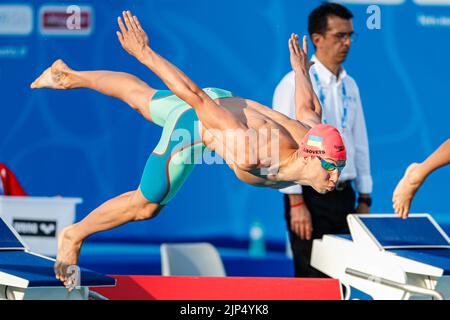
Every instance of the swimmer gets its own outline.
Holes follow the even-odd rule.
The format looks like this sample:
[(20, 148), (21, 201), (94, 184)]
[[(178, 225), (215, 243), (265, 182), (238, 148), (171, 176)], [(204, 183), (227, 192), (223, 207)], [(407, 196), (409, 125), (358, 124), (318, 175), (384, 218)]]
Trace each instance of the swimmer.
[(413, 199), (417, 191), (430, 173), (441, 167), (450, 163), (450, 139), (448, 139), (423, 162), (421, 163), (412, 163), (407, 169), (403, 177), (395, 188), (393, 195), (393, 207), (398, 216), (404, 219), (407, 218), (410, 211), (410, 207)]
[[(152, 49), (147, 35), (136, 16), (127, 11), (118, 20), (119, 29), (117, 37), (124, 50), (150, 69), (166, 84), (169, 90), (156, 90), (131, 74), (108, 71), (75, 71), (59, 59), (31, 84), (31, 88), (72, 89), (77, 88), (88, 88), (122, 100), (148, 120), (163, 128), (161, 139), (148, 159), (138, 188), (107, 201), (94, 210), (81, 221), (63, 229), (58, 238), (58, 250), (54, 273), (66, 286), (70, 285), (66, 267), (77, 264), (83, 241), (92, 234), (117, 227), (129, 222), (153, 218), (175, 195), (195, 167), (191, 160), (198, 150), (212, 150), (221, 156), (241, 181), (259, 187), (283, 188), (296, 184), (310, 185), (321, 193), (333, 190), (346, 161), (346, 150), (341, 136), (335, 127), (321, 124), (321, 106), (313, 90), (308, 70), (311, 64), (307, 56), (307, 40), (304, 36), (302, 49), (298, 36), (293, 34), (288, 41), (291, 65), (295, 73), (296, 89), (295, 98), (297, 119), (293, 120), (255, 101), (235, 96), (227, 90), (216, 88), (201, 89), (179, 69)], [(173, 135), (180, 132), (189, 133), (190, 138), (180, 142)], [(242, 133), (249, 133), (249, 137), (242, 138)], [(242, 143), (236, 148), (235, 140)]]

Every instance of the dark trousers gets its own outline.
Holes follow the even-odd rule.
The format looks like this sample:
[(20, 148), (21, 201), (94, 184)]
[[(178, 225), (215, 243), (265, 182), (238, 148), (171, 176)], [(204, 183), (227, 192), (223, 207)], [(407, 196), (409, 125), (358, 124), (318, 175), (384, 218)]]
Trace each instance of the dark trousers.
[[(312, 239), (318, 239), (322, 238), (324, 234), (342, 234), (349, 233), (346, 217), (349, 213), (355, 213), (355, 193), (350, 183), (341, 191), (334, 190), (325, 194), (321, 194), (317, 192), (312, 188), (308, 186), (303, 186), (303, 195), (305, 203), (311, 214), (313, 230), (312, 235)], [(291, 231), (290, 226), (290, 205), (288, 195), (284, 195), (285, 218), (287, 223), (287, 228), (289, 232), (289, 237), (294, 260), (295, 272), (296, 277), (317, 277), (321, 278), (327, 276), (311, 266), (310, 264), (312, 245), (312, 240), (303, 240)]]

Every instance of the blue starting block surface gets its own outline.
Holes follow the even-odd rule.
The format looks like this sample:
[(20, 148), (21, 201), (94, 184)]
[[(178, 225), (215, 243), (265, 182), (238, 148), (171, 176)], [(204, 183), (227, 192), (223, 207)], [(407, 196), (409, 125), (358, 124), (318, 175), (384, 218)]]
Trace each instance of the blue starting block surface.
[[(53, 269), (55, 261), (46, 257), (31, 253), (26, 248), (21, 241), (17, 233), (7, 224), (0, 218), (0, 272), (15, 276), (29, 281), (28, 287), (63, 287), (61, 281), (55, 278), (54, 269)], [(105, 276), (87, 269), (80, 268), (80, 285), (89, 287), (100, 286), (115, 286), (115, 279), (110, 277)]]
[(1, 219), (0, 220), (0, 250), (25, 250), (24, 246), (18, 238), (18, 237), (10, 227)]
[(394, 249), (431, 248), (450, 248), (450, 242), (448, 237), (438, 224), (433, 221), (429, 215), (423, 215), (411, 216), (407, 219), (401, 219), (395, 216), (389, 217), (376, 217), (374, 214), (374, 217), (365, 216), (359, 218), (360, 220), (378, 243), (385, 249)]
[[(53, 269), (54, 264), (54, 260), (46, 258), (30, 253), (23, 251), (0, 251), (0, 272), (2, 272), (22, 278), (29, 281), (28, 287), (50, 287), (63, 286), (61, 281), (56, 279)], [(80, 285), (89, 287), (100, 286), (115, 286), (115, 279), (110, 277), (105, 276), (89, 270), (80, 268)]]
[(351, 234), (336, 234), (337, 237), (345, 239), (352, 241), (353, 240)]
[(374, 214), (372, 215), (364, 215), (355, 217), (360, 221), (360, 224), (379, 245), (380, 249), (390, 252), (402, 257), (416, 261), (442, 269), (445, 275), (450, 275), (450, 241), (448, 236), (429, 214), (419, 214), (411, 215), (406, 219), (401, 219), (396, 216), (378, 215)]
[(396, 249), (387, 251), (392, 252), (399, 256), (420, 262), (439, 268), (443, 269), (445, 275), (450, 275), (450, 249)]

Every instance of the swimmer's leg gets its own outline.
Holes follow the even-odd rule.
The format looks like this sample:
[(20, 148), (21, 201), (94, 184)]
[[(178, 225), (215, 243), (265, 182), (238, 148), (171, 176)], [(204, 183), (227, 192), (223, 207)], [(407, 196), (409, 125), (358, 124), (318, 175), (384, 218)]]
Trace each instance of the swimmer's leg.
[(47, 69), (31, 84), (31, 88), (71, 89), (80, 88), (88, 88), (119, 99), (131, 106), (135, 110), (142, 114), (147, 120), (152, 121), (148, 107), (151, 99), (156, 90), (152, 88), (140, 79), (128, 73), (108, 71), (76, 71), (67, 66), (62, 60), (57, 60)]
[[(166, 203), (171, 200), (180, 189), (191, 173), (195, 165), (195, 156), (197, 151), (203, 151), (204, 146), (200, 139), (195, 123), (198, 119), (193, 109), (180, 107), (175, 109), (168, 115), (160, 141), (150, 156), (144, 170), (139, 189), (121, 195), (107, 201), (93, 211), (81, 221), (66, 228), (61, 232), (58, 238), (58, 250), (55, 268), (56, 277), (62, 281), (66, 286), (70, 286), (67, 266), (77, 265), (80, 252), (83, 241), (93, 234), (120, 226), (129, 222), (149, 219), (155, 217)], [(186, 134), (182, 137), (178, 136), (180, 132)]]
[(67, 267), (73, 265), (77, 265), (82, 244), (84, 240), (93, 234), (114, 228), (132, 221), (138, 221), (152, 218), (156, 216), (163, 206), (159, 204), (151, 202), (144, 197), (139, 189), (134, 191), (128, 192), (107, 201), (94, 210), (81, 221), (65, 228), (58, 236), (58, 249), (55, 267), (54, 267), (56, 278), (63, 281), (67, 287), (69, 279), (67, 272)]
[(141, 178), (140, 189), (145, 198), (154, 203), (165, 204), (173, 198), (184, 184), (187, 179), (192, 172), (198, 159), (200, 161), (205, 147), (200, 138), (197, 125), (198, 118), (194, 110), (189, 107), (185, 108), (181, 105), (173, 110), (166, 118), (160, 141), (151, 154), (148, 159)]

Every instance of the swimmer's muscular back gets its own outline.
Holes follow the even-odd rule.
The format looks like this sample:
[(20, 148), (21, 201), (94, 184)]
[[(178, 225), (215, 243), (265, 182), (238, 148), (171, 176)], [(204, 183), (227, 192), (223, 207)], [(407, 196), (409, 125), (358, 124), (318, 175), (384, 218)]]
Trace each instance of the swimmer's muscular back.
[[(237, 97), (231, 97), (213, 100), (220, 106), (234, 114), (234, 117), (244, 124), (251, 130), (256, 133), (256, 137), (258, 146), (257, 150), (265, 150), (256, 154), (257, 167), (249, 171), (242, 170), (222, 151), (226, 149), (226, 139), (222, 139), (205, 134), (205, 127), (202, 125), (201, 135), (205, 145), (216, 152), (227, 161), (227, 163), (241, 181), (245, 182), (252, 185), (279, 188), (283, 188), (293, 184), (287, 182), (281, 183), (275, 174), (270, 175), (262, 174), (260, 169), (279, 165), (285, 159), (294, 153), (299, 147), (301, 140), (310, 128), (296, 120), (293, 120), (282, 114), (254, 101)], [(271, 146), (277, 147), (278, 150), (271, 150)], [(273, 145), (272, 139), (278, 139)], [(221, 145), (223, 149), (216, 147)], [(244, 150), (240, 153), (244, 154)]]

